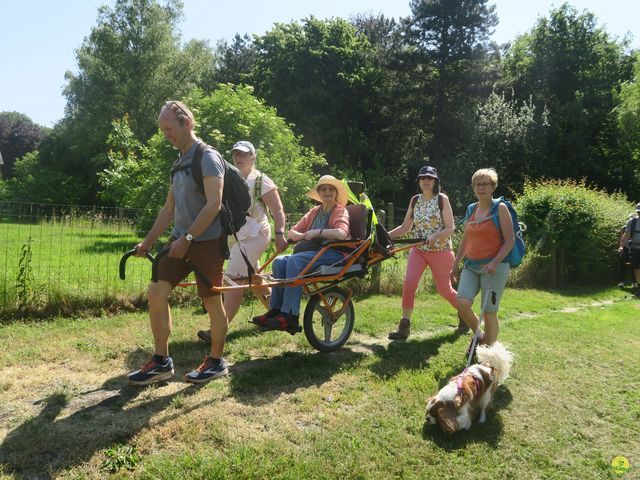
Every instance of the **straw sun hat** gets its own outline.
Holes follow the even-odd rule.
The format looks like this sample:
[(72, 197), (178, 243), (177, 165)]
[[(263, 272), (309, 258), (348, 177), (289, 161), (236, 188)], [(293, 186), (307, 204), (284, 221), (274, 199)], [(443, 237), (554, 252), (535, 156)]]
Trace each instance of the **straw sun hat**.
[(348, 200), (348, 194), (346, 188), (343, 183), (331, 175), (323, 175), (318, 181), (315, 187), (310, 190), (307, 194), (308, 197), (318, 202), (322, 203), (320, 196), (317, 190), (321, 185), (330, 185), (336, 188), (337, 192), (337, 203), (343, 206), (347, 204)]

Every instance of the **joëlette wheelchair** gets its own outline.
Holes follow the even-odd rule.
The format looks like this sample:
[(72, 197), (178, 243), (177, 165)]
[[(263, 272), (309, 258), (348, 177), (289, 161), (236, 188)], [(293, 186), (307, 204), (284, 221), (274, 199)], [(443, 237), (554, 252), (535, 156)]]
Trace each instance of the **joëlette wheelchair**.
[[(233, 290), (253, 289), (257, 287), (293, 287), (302, 286), (304, 294), (308, 299), (303, 316), (303, 330), (310, 345), (320, 352), (330, 352), (338, 350), (347, 342), (353, 330), (355, 319), (352, 289), (338, 285), (343, 281), (356, 277), (364, 278), (371, 267), (401, 251), (406, 250), (423, 243), (423, 239), (408, 239), (395, 242), (406, 244), (396, 247), (375, 242), (372, 233), (372, 223), (373, 211), (362, 204), (351, 204), (346, 206), (349, 216), (351, 238), (347, 240), (327, 240), (301, 273), (296, 278), (278, 279), (265, 271), (275, 258), (286, 250), (277, 251), (250, 277), (229, 279), (225, 277), (221, 287), (214, 286), (193, 263), (186, 259), (193, 271), (211, 290), (222, 293)], [(325, 265), (314, 267), (315, 262), (330, 248), (338, 249), (346, 253), (345, 259), (336, 265)], [(170, 251), (166, 247), (154, 257), (148, 252), (146, 256), (152, 263), (152, 282), (158, 282), (158, 261)], [(120, 278), (124, 280), (126, 260), (136, 253), (134, 249), (125, 253), (120, 262)], [(357, 196), (364, 192), (364, 185), (350, 181), (349, 186)], [(177, 285), (183, 287), (195, 285), (195, 282), (184, 282)]]

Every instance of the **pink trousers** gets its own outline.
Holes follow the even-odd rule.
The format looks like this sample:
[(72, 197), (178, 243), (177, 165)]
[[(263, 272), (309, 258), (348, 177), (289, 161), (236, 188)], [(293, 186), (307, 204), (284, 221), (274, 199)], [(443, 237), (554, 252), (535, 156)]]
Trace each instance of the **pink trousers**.
[(421, 276), (428, 265), (430, 269), (439, 294), (456, 309), (456, 293), (451, 284), (450, 277), (450, 273), (454, 260), (454, 254), (450, 250), (430, 252), (420, 250), (416, 248), (412, 248), (408, 257), (407, 268), (403, 285), (402, 304), (402, 309), (413, 309), (414, 305), (415, 296)]

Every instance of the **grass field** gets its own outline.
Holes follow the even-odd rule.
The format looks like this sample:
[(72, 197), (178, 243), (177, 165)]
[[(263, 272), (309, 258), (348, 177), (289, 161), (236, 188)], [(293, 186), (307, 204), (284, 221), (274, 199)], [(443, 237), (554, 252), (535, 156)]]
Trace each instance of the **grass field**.
[(423, 422), (425, 402), (448, 378), (462, 369), (469, 336), (456, 337), (451, 326), (457, 322), (448, 304), (433, 295), (421, 295), (417, 302), (412, 336), (407, 342), (389, 343), (385, 337), (399, 318), (399, 297), (373, 296), (356, 301), (356, 329), (344, 349), (328, 355), (312, 351), (304, 336), (275, 332), (260, 334), (246, 320), (260, 308), (245, 305), (231, 327), (225, 356), (232, 364), (230, 376), (198, 388), (183, 382), (184, 374), (200, 362), (207, 348), (194, 335), (206, 323), (201, 313), (190, 309), (176, 310), (171, 348), (177, 371), (174, 381), (141, 389), (126, 386), (125, 374), (146, 360), (151, 344), (145, 313), (86, 318), (60, 318), (45, 322), (20, 322), (0, 327), (0, 478), (191, 478), (384, 479), (390, 478), (511, 479), (597, 479), (616, 478), (609, 465), (615, 456), (626, 456), (632, 467), (621, 478), (640, 478), (640, 301), (621, 290), (582, 290), (558, 293), (529, 290), (508, 290), (503, 303), (500, 339), (515, 353), (512, 375), (497, 392), (495, 409), (486, 423), (449, 437)]
[[(65, 303), (79, 298), (96, 303), (103, 299), (112, 299), (120, 295), (136, 295), (144, 291), (149, 278), (149, 265), (141, 261), (127, 263), (127, 279), (124, 283), (118, 279), (118, 262), (123, 253), (140, 240), (130, 225), (122, 221), (106, 223), (74, 218), (31, 223), (0, 222), (0, 237), (2, 241), (0, 256), (0, 307), (8, 309), (21, 302), (35, 311), (41, 306), (54, 302)], [(25, 258), (25, 249), (29, 249), (30, 257), (28, 279), (20, 281), (20, 261)], [(20, 283), (29, 291), (20, 298)]]

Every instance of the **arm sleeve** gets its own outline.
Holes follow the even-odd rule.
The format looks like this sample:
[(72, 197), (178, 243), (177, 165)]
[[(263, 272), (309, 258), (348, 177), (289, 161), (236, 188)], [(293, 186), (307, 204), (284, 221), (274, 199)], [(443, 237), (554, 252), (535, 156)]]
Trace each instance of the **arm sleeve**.
[(207, 149), (203, 152), (202, 161), (202, 173), (203, 177), (208, 176), (215, 176), (223, 179), (225, 170), (224, 165), (224, 161), (219, 153), (211, 149)]
[(342, 208), (336, 215), (331, 228), (339, 229), (344, 232), (346, 239), (350, 238), (349, 214), (346, 208)]

